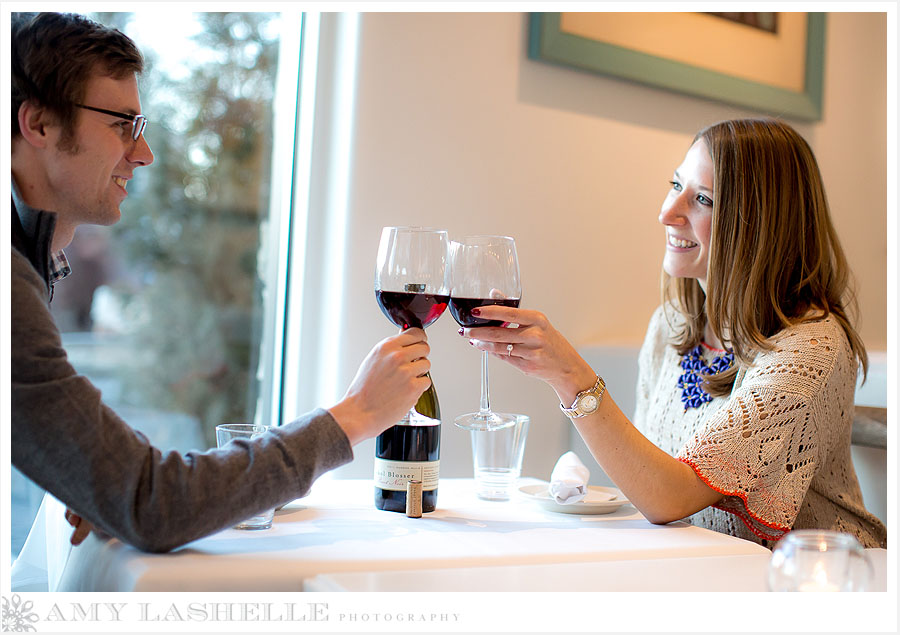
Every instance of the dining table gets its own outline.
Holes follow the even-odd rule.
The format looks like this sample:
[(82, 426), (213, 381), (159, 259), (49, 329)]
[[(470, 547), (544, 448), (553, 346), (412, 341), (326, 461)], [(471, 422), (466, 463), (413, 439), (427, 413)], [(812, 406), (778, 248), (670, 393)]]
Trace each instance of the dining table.
[[(842, 594), (839, 602), (822, 599), (823, 593), (765, 593), (772, 551), (758, 544), (679, 521), (653, 525), (615, 489), (609, 488), (618, 498), (598, 506), (560, 506), (546, 500), (547, 481), (521, 477), (508, 501), (481, 500), (471, 478), (441, 478), (436, 510), (417, 517), (376, 509), (373, 480), (331, 478), (327, 475), (316, 482), (307, 496), (290, 502), (275, 512), (272, 528), (261, 530), (224, 529), (165, 553), (146, 553), (116, 539), (92, 534), (77, 548), (67, 544), (71, 529), (64, 519), (65, 506), (47, 494), (20, 560), (45, 569), (49, 596), (30, 595), (34, 606), (50, 606), (41, 630), (57, 630), (77, 624), (94, 632), (113, 631), (129, 619), (143, 630), (172, 619), (217, 632), (246, 629), (251, 621), (259, 629), (289, 630), (309, 619), (326, 629), (369, 632), (444, 631), (565, 632), (589, 627), (652, 631), (695, 626), (693, 613), (683, 610), (686, 591), (713, 598), (709, 606), (751, 602), (768, 608), (742, 614), (741, 628), (768, 630), (780, 605), (785, 608), (777, 624), (842, 629), (895, 620), (897, 614), (886, 611), (897, 577), (887, 549), (866, 549), (874, 573), (867, 593)], [(91, 611), (101, 612), (93, 623), (82, 620)], [(104, 619), (102, 611), (118, 611)], [(67, 598), (69, 607), (53, 598)]]
[[(650, 523), (628, 502), (601, 513), (560, 513), (530, 494), (542, 480), (522, 478), (509, 501), (488, 501), (476, 497), (474, 479), (441, 479), (436, 510), (418, 517), (376, 509), (371, 479), (324, 479), (317, 480), (308, 496), (291, 502), (277, 511), (270, 530), (225, 529), (163, 554), (145, 553), (118, 540), (91, 535), (81, 546), (70, 549), (49, 590), (64, 591), (317, 591), (492, 590), (497, 591), (596, 590), (764, 591), (770, 550), (758, 544), (679, 521), (662, 525)], [(61, 508), (47, 524), (64, 524)], [(58, 541), (69, 535), (62, 526), (52, 532)], [(876, 586), (886, 584), (882, 566)]]

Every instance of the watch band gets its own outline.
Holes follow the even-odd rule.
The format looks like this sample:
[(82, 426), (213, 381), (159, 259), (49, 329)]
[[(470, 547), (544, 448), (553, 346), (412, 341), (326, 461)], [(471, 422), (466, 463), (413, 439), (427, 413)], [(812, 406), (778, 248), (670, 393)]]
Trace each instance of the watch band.
[[(580, 418), (591, 414), (597, 410), (605, 392), (605, 381), (597, 374), (597, 380), (593, 387), (578, 393), (571, 407), (567, 408), (560, 402), (560, 408), (567, 417), (572, 418)], [(582, 408), (583, 405), (589, 406), (587, 408)], [(590, 403), (585, 404), (585, 400)]]

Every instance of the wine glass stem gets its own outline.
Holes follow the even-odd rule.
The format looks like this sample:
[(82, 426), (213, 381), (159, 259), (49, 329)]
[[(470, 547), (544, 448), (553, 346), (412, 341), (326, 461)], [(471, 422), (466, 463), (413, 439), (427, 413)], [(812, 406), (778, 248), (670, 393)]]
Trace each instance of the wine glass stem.
[(482, 378), (481, 389), (480, 412), (479, 414), (483, 416), (488, 416), (491, 414), (489, 393), (488, 366), (488, 351), (482, 351)]

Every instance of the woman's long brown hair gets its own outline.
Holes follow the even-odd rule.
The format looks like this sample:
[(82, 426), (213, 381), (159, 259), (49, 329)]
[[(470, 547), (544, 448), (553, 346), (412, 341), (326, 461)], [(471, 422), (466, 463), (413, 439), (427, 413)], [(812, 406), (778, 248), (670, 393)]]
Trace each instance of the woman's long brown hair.
[(707, 321), (715, 335), (732, 349), (737, 363), (728, 371), (707, 378), (706, 389), (715, 396), (730, 393), (739, 367), (749, 368), (757, 352), (773, 348), (767, 340), (793, 323), (832, 315), (841, 324), (864, 374), (869, 366), (865, 347), (849, 316), (857, 314), (857, 302), (850, 284), (850, 270), (831, 220), (820, 171), (809, 145), (792, 127), (775, 119), (742, 119), (719, 122), (700, 131), (693, 141), (703, 140), (710, 154), (714, 172), (712, 224), (706, 295), (695, 278), (673, 278), (663, 273), (663, 298), (683, 314), (685, 324), (674, 332), (674, 344), (679, 353), (685, 353), (701, 342)]

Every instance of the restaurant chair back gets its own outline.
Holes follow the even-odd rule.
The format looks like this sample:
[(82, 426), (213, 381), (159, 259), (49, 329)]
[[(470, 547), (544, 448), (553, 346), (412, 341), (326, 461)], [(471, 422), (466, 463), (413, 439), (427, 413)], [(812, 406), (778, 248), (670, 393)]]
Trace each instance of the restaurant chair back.
[(882, 449), (887, 450), (887, 408), (856, 405), (855, 409), (850, 444)]
[(887, 408), (856, 405), (851, 436), (851, 455), (862, 493), (865, 507), (887, 525)]

